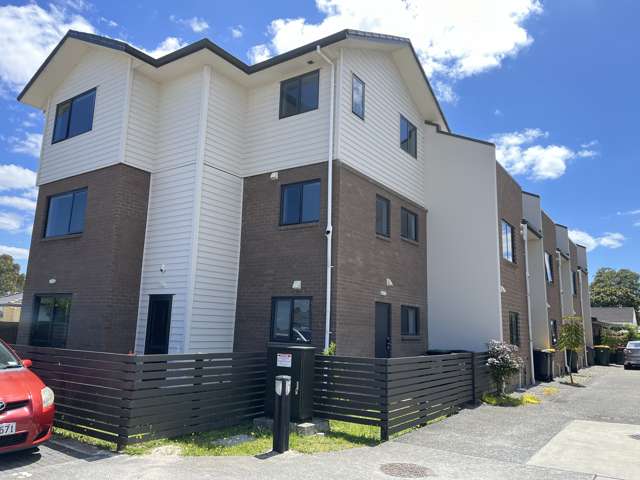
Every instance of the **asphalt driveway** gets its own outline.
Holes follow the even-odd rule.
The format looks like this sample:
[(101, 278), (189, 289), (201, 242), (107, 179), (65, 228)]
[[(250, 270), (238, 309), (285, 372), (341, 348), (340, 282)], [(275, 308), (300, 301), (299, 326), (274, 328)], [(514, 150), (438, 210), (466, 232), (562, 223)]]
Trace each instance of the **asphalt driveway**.
[(585, 369), (578, 379), (588, 386), (583, 388), (556, 383), (534, 387), (531, 391), (542, 399), (542, 404), (516, 408), (482, 406), (464, 411), (441, 422), (413, 432), (380, 446), (316, 455), (288, 454), (265, 458), (243, 457), (180, 457), (171, 455), (135, 457), (116, 455), (82, 447), (70, 453), (63, 451), (64, 445), (53, 445), (41, 449), (39, 458), (0, 457), (0, 478), (67, 479), (268, 479), (316, 478), (357, 479), (391, 479), (396, 472), (396, 478), (421, 478), (411, 474), (444, 479), (534, 479), (591, 480), (598, 478), (640, 479), (640, 370), (625, 371), (619, 366)]

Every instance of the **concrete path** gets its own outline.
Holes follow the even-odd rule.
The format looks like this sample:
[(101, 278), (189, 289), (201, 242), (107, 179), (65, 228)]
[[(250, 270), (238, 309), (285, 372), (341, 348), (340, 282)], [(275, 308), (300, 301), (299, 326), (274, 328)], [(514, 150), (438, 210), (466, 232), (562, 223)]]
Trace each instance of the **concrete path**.
[[(317, 455), (287, 454), (261, 459), (250, 457), (202, 457), (106, 455), (101, 452), (59, 463), (47, 463), (48, 447), (42, 447), (41, 460), (3, 469), (4, 458), (0, 457), (0, 478), (73, 479), (242, 479), (390, 479), (395, 477), (387, 475), (397, 469), (401, 478), (475, 479), (533, 479), (592, 480), (599, 478), (640, 479), (640, 436), (636, 437), (634, 427), (640, 435), (640, 370), (626, 371), (618, 367), (592, 367), (581, 376), (580, 381), (587, 384), (586, 389), (557, 383), (538, 386), (530, 390), (544, 400), (542, 404), (516, 408), (506, 408), (482, 406), (464, 411), (444, 421), (413, 432), (379, 446)], [(585, 444), (575, 445), (584, 436), (587, 443), (599, 453), (585, 454)], [(557, 393), (545, 396), (544, 389), (550, 386), (557, 388)]]

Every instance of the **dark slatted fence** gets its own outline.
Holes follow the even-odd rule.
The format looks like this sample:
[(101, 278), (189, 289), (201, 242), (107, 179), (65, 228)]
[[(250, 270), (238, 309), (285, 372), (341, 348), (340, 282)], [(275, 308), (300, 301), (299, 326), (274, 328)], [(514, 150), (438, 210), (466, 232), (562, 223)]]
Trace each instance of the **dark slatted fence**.
[(120, 449), (127, 444), (209, 430), (263, 415), (266, 378), (266, 353), (187, 354), (181, 355), (129, 355), (24, 346), (15, 346), (19, 356), (33, 360), (33, 370), (56, 392), (56, 425), (69, 430), (116, 443)]
[(475, 402), (490, 386), (486, 365), (486, 354), (464, 353), (388, 359), (317, 356), (315, 365), (314, 414), (321, 417), (381, 427), (381, 439), (386, 440), (390, 435), (418, 425), (423, 425), (436, 418), (453, 413), (465, 404)]

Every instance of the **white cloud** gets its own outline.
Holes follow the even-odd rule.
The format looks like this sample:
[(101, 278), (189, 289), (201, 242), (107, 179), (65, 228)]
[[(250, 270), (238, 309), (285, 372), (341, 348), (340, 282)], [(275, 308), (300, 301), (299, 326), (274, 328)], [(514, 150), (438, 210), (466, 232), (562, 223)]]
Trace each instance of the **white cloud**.
[(623, 211), (618, 211), (617, 214), (619, 216), (635, 215), (639, 215), (640, 213), (640, 209), (633, 209), (635, 210)]
[(495, 109), (494, 114), (496, 116), (503, 116), (503, 112), (499, 109)]
[(620, 248), (626, 240), (626, 237), (620, 233), (607, 232), (599, 237), (595, 237), (581, 230), (569, 230), (569, 237), (574, 243), (582, 245), (590, 252), (599, 246), (612, 249)]
[(100, 19), (101, 22), (104, 23), (110, 27), (114, 28), (118, 26), (118, 23), (115, 21), (101, 16)]
[(22, 230), (23, 216), (12, 213), (4, 212), (0, 211), (0, 231), (6, 231), (12, 233), (18, 232)]
[(594, 157), (598, 155), (598, 152), (594, 150), (587, 149), (583, 149), (578, 151), (576, 155), (581, 158), (587, 158)]
[(176, 37), (167, 37), (153, 50), (149, 51), (144, 49), (140, 49), (149, 55), (155, 58), (159, 58), (183, 47), (187, 44), (180, 39)]
[(174, 15), (170, 15), (170, 20), (174, 22), (185, 26), (189, 28), (196, 33), (200, 33), (208, 29), (209, 29), (209, 25), (204, 19), (195, 16), (191, 18), (184, 19), (178, 17)]
[(233, 38), (238, 39), (242, 37), (244, 33), (244, 28), (242, 25), (238, 25), (234, 27), (230, 27), (230, 31)]
[(0, 164), (0, 191), (13, 190), (31, 190), (35, 188), (36, 177), (36, 173), (29, 169), (13, 164)]
[(255, 64), (266, 60), (271, 57), (271, 54), (268, 46), (263, 44), (259, 45), (256, 45), (250, 48), (247, 54), (251, 64)]
[(316, 8), (323, 17), (317, 24), (304, 18), (276, 18), (268, 25), (269, 45), (260, 45), (261, 57), (284, 52), (347, 28), (400, 36), (410, 38), (420, 60), (427, 73), (443, 80), (452, 81), (499, 67), (505, 58), (514, 56), (533, 41), (523, 24), (527, 19), (542, 12), (542, 3), (538, 0), (449, 0), (445, 2), (434, 0), (316, 0)]
[(39, 159), (43, 135), (39, 133), (24, 132), (24, 137), (20, 138), (13, 136), (8, 138), (8, 141), (11, 147), (12, 152), (26, 154)]
[(33, 212), (36, 207), (36, 201), (30, 198), (23, 197), (19, 196), (9, 196), (5, 195), (0, 197), (0, 206), (10, 207), (12, 208), (29, 212)]
[(583, 151), (576, 152), (567, 146), (559, 145), (544, 145), (538, 144), (549, 137), (549, 133), (537, 128), (530, 128), (525, 130), (494, 135), (490, 140), (496, 144), (496, 158), (512, 175), (524, 175), (533, 180), (557, 179), (565, 173), (569, 161), (577, 157), (595, 156), (596, 152), (592, 155), (588, 155)]
[(12, 256), (16, 260), (24, 260), (28, 259), (29, 251), (28, 249), (22, 248), (3, 245), (0, 245), (0, 254), (6, 254)]
[(67, 6), (75, 10), (81, 11), (85, 11), (90, 9), (91, 8), (91, 4), (82, 0), (63, 0), (61, 5)]
[(587, 142), (580, 145), (581, 148), (584, 149), (589, 149), (599, 144), (598, 140), (594, 140)]
[(30, 3), (22, 6), (8, 5), (0, 7), (0, 44), (11, 48), (3, 48), (0, 57), (0, 88), (5, 88), (14, 92), (19, 90), (30, 78), (66, 32), (70, 29), (94, 33), (95, 29), (87, 19), (77, 14), (69, 14), (66, 9), (50, 5), (47, 10), (34, 3)]

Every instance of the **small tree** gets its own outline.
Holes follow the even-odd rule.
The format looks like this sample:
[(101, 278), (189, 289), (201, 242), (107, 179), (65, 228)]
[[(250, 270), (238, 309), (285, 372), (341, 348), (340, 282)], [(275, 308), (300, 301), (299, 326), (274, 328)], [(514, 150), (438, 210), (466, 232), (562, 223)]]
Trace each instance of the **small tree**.
[(498, 396), (504, 395), (504, 389), (505, 383), (509, 378), (517, 373), (521, 369), (523, 362), (518, 353), (518, 347), (501, 341), (491, 340), (487, 343), (489, 356), (487, 363), (492, 377), (496, 384), (496, 392)]
[(567, 351), (569, 355), (569, 368), (570, 382), (573, 386), (574, 383), (571, 366), (572, 359), (572, 355), (576, 355), (577, 359), (578, 352), (584, 348), (584, 334), (582, 317), (576, 316), (563, 317), (563, 323), (560, 330), (558, 342), (558, 347)]

